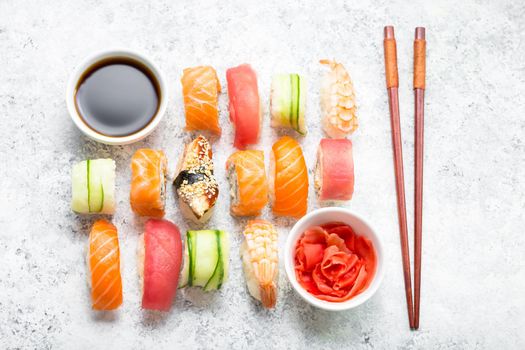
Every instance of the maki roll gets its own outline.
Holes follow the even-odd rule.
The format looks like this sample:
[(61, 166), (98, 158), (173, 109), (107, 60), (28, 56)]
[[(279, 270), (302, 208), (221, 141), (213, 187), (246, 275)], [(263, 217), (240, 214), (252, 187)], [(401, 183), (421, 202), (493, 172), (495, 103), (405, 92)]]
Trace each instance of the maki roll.
[(274, 214), (278, 216), (290, 216), (298, 219), (305, 215), (307, 211), (308, 189), (308, 174), (305, 162), (301, 148), (298, 142), (291, 137), (285, 136), (273, 144), (270, 162), (270, 193), (272, 201), (272, 209)]
[(165, 200), (167, 161), (163, 151), (150, 149), (138, 149), (133, 156), (131, 164), (132, 173), (130, 197), (130, 203), (133, 210), (137, 215), (155, 217), (159, 218), (164, 216), (165, 210)]
[(217, 135), (221, 135), (221, 129), (219, 124), (218, 103), (218, 98), (221, 88), (215, 69), (209, 66), (198, 66), (184, 69), (181, 81), (182, 84), (186, 119), (186, 130), (192, 131), (199, 130), (209, 130)]
[(277, 127), (292, 128), (302, 135), (307, 133), (305, 118), (306, 104), (306, 93), (307, 91), (305, 79), (298, 74), (280, 74), (273, 77), (272, 82), (270, 108), (272, 117), (271, 122), (272, 127)]
[(111, 159), (99, 159), (89, 160), (79, 162), (73, 165), (72, 172), (72, 198), (71, 207), (76, 213), (85, 214), (113, 214), (115, 210), (115, 162)]
[(229, 105), (230, 119), (234, 126), (235, 134), (234, 146), (239, 149), (245, 149), (247, 145), (256, 144), (259, 139), (262, 116), (262, 108), (258, 91), (257, 78), (256, 73), (249, 64), (243, 64), (242, 65), (228, 69), (226, 73), (228, 87)]
[(182, 212), (185, 217), (196, 223), (204, 223), (210, 218), (219, 192), (218, 185), (214, 175), (214, 168), (212, 158), (212, 149), (207, 139), (203, 136), (199, 136), (186, 146), (183, 155), (180, 161), (178, 174), (174, 180), (174, 184), (179, 200), (180, 207)]
[(250, 220), (243, 233), (244, 240), (241, 246), (241, 256), (244, 273), (249, 293), (256, 299), (262, 302), (263, 306), (267, 308), (272, 308), (276, 305), (277, 295), (278, 271), (278, 234), (272, 224), (264, 220)]
[(323, 116), (322, 122), (323, 128), (327, 135), (332, 138), (344, 138), (355, 131), (358, 127), (357, 112), (354, 87), (350, 76), (344, 66), (337, 62), (329, 60), (321, 60), (320, 63), (329, 67), (330, 71), (326, 73), (322, 81), (321, 94), (321, 108)]
[(354, 188), (354, 168), (352, 152), (352, 142), (347, 139), (321, 139), (318, 149), (314, 185), (318, 198), (321, 203), (328, 202), (344, 202), (352, 199)]
[(89, 236), (89, 240), (87, 260), (88, 274), (88, 282), (91, 288), (92, 308), (95, 310), (113, 310), (119, 307), (122, 303), (122, 282), (120, 270), (120, 258), (118, 234), (115, 226), (106, 220), (97, 220), (93, 225)]
[(227, 231), (217, 230), (201, 230), (197, 231), (188, 231), (187, 234), (184, 255), (184, 262), (180, 284), (181, 288), (186, 287), (197, 286), (201, 287), (206, 291), (220, 289), (223, 283), (227, 280), (229, 265), (229, 240)]
[(268, 185), (266, 177), (263, 151), (255, 150), (246, 150), (244, 151), (238, 151), (232, 154), (228, 159), (226, 165), (227, 174), (231, 187), (230, 191), (231, 199), (230, 210), (233, 216), (247, 216), (258, 215), (268, 202)]
[(177, 226), (169, 221), (156, 219), (149, 219), (146, 223), (143, 235), (139, 238), (138, 255), (138, 270), (142, 292), (142, 308), (152, 310), (167, 311), (171, 308), (172, 302), (175, 297), (176, 293), (182, 259), (182, 242), (180, 232)]

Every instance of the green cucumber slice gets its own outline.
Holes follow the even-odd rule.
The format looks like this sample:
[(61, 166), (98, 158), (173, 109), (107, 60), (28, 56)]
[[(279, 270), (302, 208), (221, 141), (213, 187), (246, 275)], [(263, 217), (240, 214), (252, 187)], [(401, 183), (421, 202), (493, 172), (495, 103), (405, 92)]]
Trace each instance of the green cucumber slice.
[(216, 238), (216, 234), (214, 230), (202, 230), (200, 231), (195, 231), (195, 239), (194, 254), (195, 258), (194, 263), (194, 267), (192, 285), (204, 287), (214, 273), (219, 259), (219, 243)]
[(221, 288), (222, 284), (227, 280), (229, 271), (229, 255), (230, 247), (229, 236), (227, 231), (220, 231), (221, 250), (222, 266), (222, 273), (220, 282), (217, 288)]
[(223, 264), (221, 244), (220, 235), (220, 231), (216, 230), (215, 233), (215, 238), (217, 246), (217, 259), (214, 271), (213, 273), (205, 285), (204, 288), (205, 291), (208, 291), (220, 288), (220, 285), (222, 281), (223, 275)]
[(186, 244), (184, 254), (184, 265), (181, 273), (182, 277), (178, 288), (189, 286), (199, 286), (203, 287), (205, 291), (215, 290), (220, 288), (227, 277), (228, 270), (229, 248), (228, 234), (224, 231), (218, 230), (206, 230), (194, 231), (192, 230), (187, 232)]
[(298, 129), (298, 125), (297, 121), (298, 117), (298, 109), (299, 97), (298, 99), (300, 93), (299, 88), (299, 78), (298, 74), (289, 74), (290, 82), (290, 101), (289, 124), (292, 128), (296, 130)]
[(104, 164), (103, 160), (96, 159), (98, 160), (88, 160), (87, 170), (88, 182), (88, 193), (89, 211), (96, 213), (101, 212), (104, 206), (104, 188), (102, 179), (104, 175)]
[(307, 135), (307, 130), (305, 117), (306, 111), (306, 92), (307, 90), (306, 81), (298, 76), (299, 81), (298, 88), (298, 103), (297, 126), (296, 130), (302, 135)]
[(89, 213), (89, 196), (87, 176), (87, 167), (88, 161), (81, 161), (81, 162), (74, 164), (72, 170), (72, 197), (71, 206), (72, 210), (78, 213)]

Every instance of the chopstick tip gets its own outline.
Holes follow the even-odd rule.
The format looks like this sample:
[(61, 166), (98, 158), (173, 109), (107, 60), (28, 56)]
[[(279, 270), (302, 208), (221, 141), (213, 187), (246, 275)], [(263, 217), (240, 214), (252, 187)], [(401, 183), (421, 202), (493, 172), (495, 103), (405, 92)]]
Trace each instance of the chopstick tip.
[(416, 27), (415, 32), (415, 39), (418, 40), (425, 40), (425, 28), (423, 27)]
[(384, 39), (395, 39), (394, 32), (394, 27), (390, 25), (391, 26), (385, 26), (384, 29)]

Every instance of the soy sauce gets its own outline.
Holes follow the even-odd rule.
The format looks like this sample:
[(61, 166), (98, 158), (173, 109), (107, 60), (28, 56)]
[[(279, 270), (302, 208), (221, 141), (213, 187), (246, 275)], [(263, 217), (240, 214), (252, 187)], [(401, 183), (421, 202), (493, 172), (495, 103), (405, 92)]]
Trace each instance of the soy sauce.
[(139, 62), (128, 58), (112, 58), (100, 62), (87, 69), (77, 84), (75, 98), (76, 108), (86, 125), (97, 132), (109, 136), (125, 136), (133, 134), (146, 127), (154, 117), (158, 110), (160, 98), (160, 87), (152, 72), (146, 66)]

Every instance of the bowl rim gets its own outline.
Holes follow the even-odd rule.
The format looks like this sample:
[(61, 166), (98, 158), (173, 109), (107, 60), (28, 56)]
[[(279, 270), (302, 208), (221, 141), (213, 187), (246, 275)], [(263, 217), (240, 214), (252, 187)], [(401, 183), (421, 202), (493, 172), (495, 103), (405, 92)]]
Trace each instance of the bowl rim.
[[(336, 207), (325, 207), (313, 211), (304, 216), (294, 224), (288, 235), (285, 246), (284, 258), (286, 274), (294, 290), (308, 303), (318, 308), (330, 311), (342, 311), (354, 308), (364, 303), (376, 293), (384, 277), (384, 250), (382, 240), (373, 226), (363, 216), (352, 210), (346, 208)], [(368, 287), (362, 292), (349, 300), (342, 302), (332, 302), (319, 299), (308, 292), (300, 285), (295, 276), (294, 255), (295, 245), (298, 238), (304, 231), (298, 229), (302, 226), (320, 216), (326, 215), (335, 212), (350, 216), (359, 221), (368, 228), (368, 232), (376, 253), (377, 263), (376, 271), (372, 281)], [(337, 220), (325, 220), (328, 222)]]
[[(86, 57), (74, 68), (69, 77), (65, 94), (66, 104), (69, 116), (80, 131), (89, 138), (98, 142), (110, 145), (123, 145), (136, 142), (148, 136), (156, 127), (162, 119), (166, 111), (169, 97), (168, 91), (163, 72), (160, 69), (149, 57), (142, 53), (126, 48), (111, 48), (95, 52)], [(134, 59), (145, 65), (151, 71), (158, 83), (160, 94), (160, 103), (157, 112), (148, 124), (137, 132), (130, 135), (122, 136), (110, 136), (104, 135), (90, 128), (82, 119), (75, 105), (75, 94), (77, 85), (79, 80), (83, 74), (89, 67), (98, 62), (113, 57), (124, 57)]]

